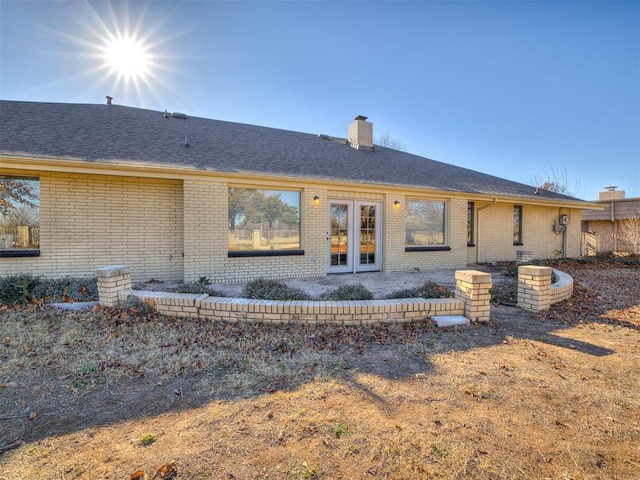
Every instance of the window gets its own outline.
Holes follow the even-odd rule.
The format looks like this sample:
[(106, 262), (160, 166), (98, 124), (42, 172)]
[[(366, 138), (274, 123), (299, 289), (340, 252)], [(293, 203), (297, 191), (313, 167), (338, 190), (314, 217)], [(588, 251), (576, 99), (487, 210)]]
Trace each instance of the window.
[(280, 255), (291, 255), (302, 254), (300, 238), (300, 191), (252, 189), (229, 187), (229, 256)]
[(35, 178), (0, 176), (0, 256), (39, 256), (40, 243), (39, 212), (39, 180)]
[(474, 219), (474, 211), (475, 207), (474, 202), (468, 202), (467, 217), (467, 246), (475, 246), (474, 229), (475, 222)]
[(522, 245), (522, 206), (515, 205), (513, 211), (513, 245)]
[(438, 201), (416, 200), (407, 200), (406, 205), (405, 228), (405, 251), (437, 250), (450, 249), (446, 245), (445, 220), (445, 202)]

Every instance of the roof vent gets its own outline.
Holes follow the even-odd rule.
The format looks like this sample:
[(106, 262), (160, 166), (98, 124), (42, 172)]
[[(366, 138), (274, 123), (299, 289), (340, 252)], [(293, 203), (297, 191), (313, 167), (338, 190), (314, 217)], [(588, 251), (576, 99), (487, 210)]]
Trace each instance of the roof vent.
[(373, 142), (373, 124), (366, 121), (368, 117), (360, 115), (355, 117), (353, 122), (348, 126), (348, 136), (347, 136), (349, 145), (353, 148), (359, 150), (374, 151)]
[(106, 97), (107, 103), (105, 103), (109, 106), (113, 105), (112, 104), (113, 97), (108, 95)]
[(165, 111), (163, 115), (163, 118), (169, 118), (169, 115), (167, 109), (165, 109)]
[(187, 119), (187, 115), (185, 113), (177, 112), (172, 112), (171, 116), (174, 118), (181, 119)]

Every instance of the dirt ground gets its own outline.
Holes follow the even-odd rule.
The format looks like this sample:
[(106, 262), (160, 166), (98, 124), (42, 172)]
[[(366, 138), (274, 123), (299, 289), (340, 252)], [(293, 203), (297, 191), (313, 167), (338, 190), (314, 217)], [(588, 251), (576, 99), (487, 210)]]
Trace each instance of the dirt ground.
[(82, 312), (61, 312), (45, 308), (2, 309), (0, 333), (0, 479), (127, 479), (139, 469), (151, 477), (161, 465), (175, 459), (178, 479), (413, 479), (418, 478), (529, 479), (637, 479), (640, 468), (640, 270), (637, 266), (567, 263), (556, 266), (576, 279), (575, 297), (542, 314), (532, 315), (510, 306), (494, 305), (490, 322), (465, 329), (438, 329), (431, 321), (371, 327), (230, 324), (161, 318), (141, 306)]

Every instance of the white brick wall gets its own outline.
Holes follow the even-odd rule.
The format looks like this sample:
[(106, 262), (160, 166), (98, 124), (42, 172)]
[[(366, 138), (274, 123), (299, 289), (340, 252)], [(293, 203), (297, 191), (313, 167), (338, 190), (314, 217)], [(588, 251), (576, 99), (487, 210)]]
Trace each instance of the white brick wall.
[[(224, 283), (239, 282), (257, 278), (275, 278), (320, 277), (326, 275), (326, 191), (311, 188), (301, 191), (302, 248), (305, 255), (262, 257), (228, 257), (228, 183), (204, 179), (200, 180), (185, 180), (184, 197), (185, 212), (184, 219), (185, 241), (185, 281), (195, 281), (204, 275), (214, 283)], [(312, 200), (315, 195), (320, 196), (320, 205), (313, 205)], [(278, 189), (282, 187), (272, 185), (268, 188)]]
[[(465, 268), (468, 263), (480, 262), (491, 260), (516, 260), (516, 250), (532, 250), (535, 258), (548, 258), (562, 248), (562, 236), (552, 233), (553, 222), (562, 213), (570, 216), (567, 256), (578, 256), (580, 252), (580, 212), (576, 210), (527, 206), (523, 208), (523, 246), (513, 246), (513, 205), (476, 202), (476, 247), (470, 248), (466, 245), (467, 199), (423, 197), (447, 202), (446, 220), (449, 251), (425, 251), (405, 252), (404, 210), (407, 197), (400, 193), (330, 189), (314, 185), (301, 185), (302, 248), (306, 254), (299, 256), (251, 257), (228, 258), (228, 182), (213, 177), (187, 178), (183, 180), (147, 179), (134, 177), (41, 172), (40, 179), (41, 256), (37, 257), (0, 258), (0, 275), (27, 273), (52, 277), (93, 275), (97, 267), (113, 264), (127, 264), (132, 268), (134, 282), (151, 279), (196, 281), (204, 275), (215, 283), (244, 281), (261, 277), (266, 278), (321, 277), (327, 273), (327, 198), (377, 201), (382, 202), (383, 270), (388, 272), (436, 268)], [(291, 189), (288, 183), (257, 184), (256, 188)], [(316, 194), (320, 199), (319, 205), (314, 205), (312, 199)], [(400, 201), (400, 209), (392, 208), (395, 200)]]
[(0, 274), (27, 273), (49, 277), (71, 276), (94, 276), (97, 267), (115, 264), (128, 264), (134, 273), (134, 282), (149, 279), (175, 280), (183, 278), (182, 243), (183, 236), (182, 213), (182, 181), (96, 175), (40, 173), (40, 257), (0, 258)]
[(560, 214), (569, 215), (570, 220), (567, 229), (567, 257), (576, 257), (580, 255), (581, 228), (579, 210), (523, 205), (523, 245), (513, 245), (513, 204), (492, 204), (476, 202), (476, 209), (488, 205), (477, 213), (476, 228), (476, 239), (477, 261), (481, 263), (488, 261), (510, 261), (516, 259), (516, 250), (522, 250), (533, 251), (534, 258), (553, 258), (555, 253), (562, 251), (562, 234), (555, 234), (552, 229), (554, 220), (558, 220)]
[[(446, 202), (446, 224), (448, 244), (450, 251), (413, 251), (405, 252), (405, 209), (407, 197), (399, 195), (388, 195), (386, 199), (384, 234), (386, 240), (384, 257), (385, 261), (385, 271), (405, 271), (417, 268), (422, 269), (447, 268), (464, 268), (467, 264), (467, 244), (466, 240), (467, 222), (467, 200), (453, 199), (433, 198), (433, 200)], [(393, 203), (397, 199), (400, 203), (400, 209), (393, 208)], [(412, 196), (410, 198), (420, 198)]]

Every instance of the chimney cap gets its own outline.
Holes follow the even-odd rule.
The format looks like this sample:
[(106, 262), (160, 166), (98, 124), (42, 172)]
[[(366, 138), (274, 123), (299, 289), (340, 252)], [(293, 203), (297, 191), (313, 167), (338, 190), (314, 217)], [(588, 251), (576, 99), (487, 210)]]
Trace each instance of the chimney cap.
[(612, 185), (608, 185), (610, 186), (605, 186), (604, 189), (608, 191), (615, 191), (618, 186)]
[(367, 117), (362, 115), (358, 115), (353, 119), (356, 120), (360, 120), (365, 121), (369, 118)]

